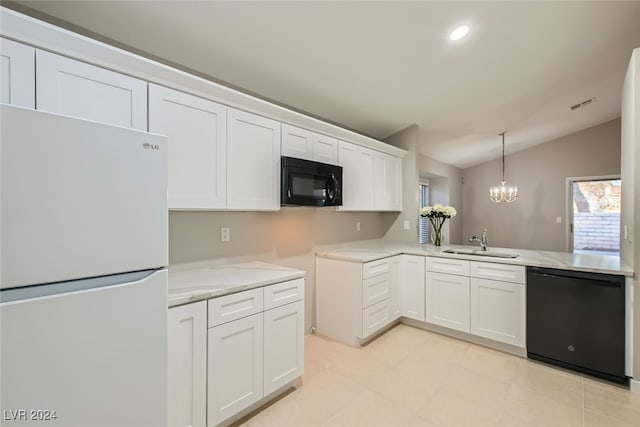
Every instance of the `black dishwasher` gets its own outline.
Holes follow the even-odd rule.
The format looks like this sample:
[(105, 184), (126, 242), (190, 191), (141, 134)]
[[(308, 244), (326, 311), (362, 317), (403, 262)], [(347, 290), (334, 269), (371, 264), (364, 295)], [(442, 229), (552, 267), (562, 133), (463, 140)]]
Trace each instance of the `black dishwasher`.
[(617, 382), (625, 382), (625, 280), (623, 276), (562, 270), (534, 267), (527, 267), (527, 354), (529, 358), (553, 364)]

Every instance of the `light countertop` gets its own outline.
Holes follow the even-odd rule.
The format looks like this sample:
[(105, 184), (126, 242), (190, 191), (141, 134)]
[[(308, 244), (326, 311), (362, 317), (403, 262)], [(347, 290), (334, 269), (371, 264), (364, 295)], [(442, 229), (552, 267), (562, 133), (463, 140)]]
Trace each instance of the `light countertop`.
[(382, 243), (368, 242), (362, 246), (356, 245), (348, 247), (317, 252), (317, 256), (355, 262), (369, 262), (395, 255), (404, 254), (460, 259), (516, 265), (542, 267), (622, 275), (631, 277), (635, 274), (629, 266), (621, 265), (619, 257), (606, 255), (584, 254), (578, 254), (562, 252), (542, 251), (505, 248), (488, 248), (489, 252), (503, 252), (518, 253), (518, 258), (500, 258), (478, 255), (450, 254), (442, 251), (449, 249), (480, 249), (476, 246), (456, 245), (449, 245), (438, 247), (430, 244), (400, 245), (386, 245)]
[(208, 266), (205, 262), (197, 265), (189, 264), (176, 264), (169, 267), (168, 302), (169, 307), (175, 306), (216, 297), (249, 289), (266, 286), (272, 284), (304, 277), (306, 272), (277, 265), (261, 262), (247, 262), (249, 263), (236, 264), (225, 266)]

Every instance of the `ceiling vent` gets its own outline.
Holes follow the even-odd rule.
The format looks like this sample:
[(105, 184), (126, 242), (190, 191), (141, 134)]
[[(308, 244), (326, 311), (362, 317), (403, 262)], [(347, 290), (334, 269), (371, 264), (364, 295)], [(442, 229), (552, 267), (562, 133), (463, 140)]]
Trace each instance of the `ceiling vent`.
[(568, 108), (572, 111), (580, 109), (595, 103), (596, 98), (594, 97), (593, 97), (573, 105)]

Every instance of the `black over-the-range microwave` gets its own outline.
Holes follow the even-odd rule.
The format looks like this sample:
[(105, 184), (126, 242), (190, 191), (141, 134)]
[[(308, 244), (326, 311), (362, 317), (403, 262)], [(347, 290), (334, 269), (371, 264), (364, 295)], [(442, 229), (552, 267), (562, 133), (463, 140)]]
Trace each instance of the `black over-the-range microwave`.
[(281, 156), (281, 206), (342, 206), (342, 167), (334, 165), (290, 157)]

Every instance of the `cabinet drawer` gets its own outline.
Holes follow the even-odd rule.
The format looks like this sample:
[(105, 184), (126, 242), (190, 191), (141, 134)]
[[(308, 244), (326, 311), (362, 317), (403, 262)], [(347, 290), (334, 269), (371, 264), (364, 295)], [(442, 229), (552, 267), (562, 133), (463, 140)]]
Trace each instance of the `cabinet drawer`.
[(426, 262), (426, 270), (436, 272), (459, 275), (468, 276), (469, 274), (470, 268), (469, 266), (470, 262), (465, 260), (459, 260), (455, 259), (443, 258), (427, 257)]
[(386, 273), (363, 280), (363, 296), (362, 309), (384, 300), (390, 296), (390, 273)]
[(390, 272), (390, 266), (389, 259), (385, 258), (380, 260), (368, 262), (363, 264), (363, 279), (365, 279), (386, 273)]
[(212, 327), (235, 320), (263, 311), (263, 288), (259, 288), (208, 300), (208, 326)]
[(268, 286), (264, 288), (264, 309), (266, 310), (281, 306), (289, 303), (304, 299), (304, 279), (301, 278), (280, 283)]
[(367, 337), (389, 324), (391, 320), (391, 311), (389, 301), (389, 299), (387, 299), (362, 310), (362, 334), (361, 338)]
[(525, 267), (521, 266), (502, 264), (472, 261), (470, 268), (470, 275), (474, 277), (509, 282), (524, 284), (525, 282)]

